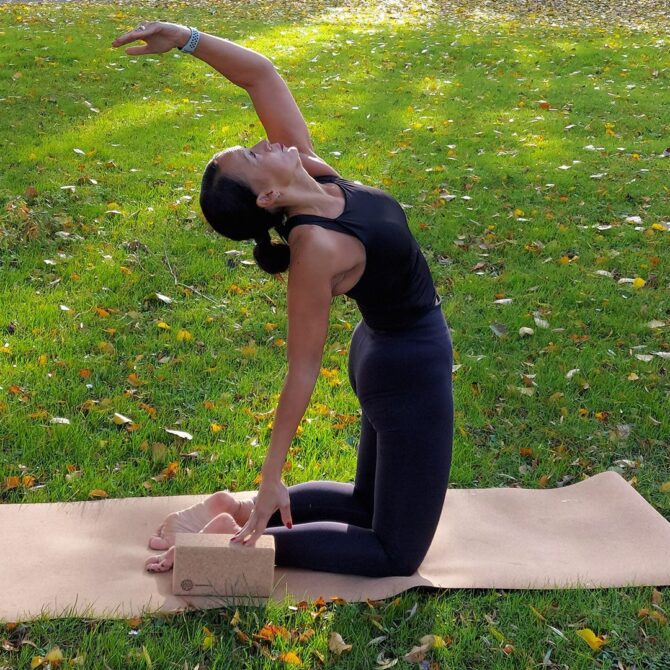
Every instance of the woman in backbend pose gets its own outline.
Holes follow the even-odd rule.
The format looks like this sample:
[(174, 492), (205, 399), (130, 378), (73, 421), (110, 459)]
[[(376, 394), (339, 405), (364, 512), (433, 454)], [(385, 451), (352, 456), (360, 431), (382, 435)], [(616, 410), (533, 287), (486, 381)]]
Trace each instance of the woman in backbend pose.
[[(251, 147), (235, 146), (216, 153), (206, 166), (199, 200), (205, 218), (216, 231), (234, 240), (254, 239), (256, 264), (269, 273), (288, 271), (288, 370), (278, 404), (259, 491), (253, 501), (240, 502), (223, 490), (187, 510), (170, 514), (149, 542), (151, 548), (167, 551), (146, 561), (148, 571), (163, 571), (172, 568), (175, 532), (227, 532), (235, 535), (231, 541), (253, 545), (263, 532), (274, 535), (277, 565), (372, 576), (405, 575), (415, 572), (430, 546), (442, 510), (450, 472), (453, 426), (451, 339), (427, 263), (409, 229), (403, 209), (393, 197), (383, 191), (345, 179), (315, 153), (306, 124), (284, 80), (266, 57), (226, 40), (181, 25), (150, 21), (114, 40), (116, 47), (141, 39), (146, 44), (126, 49), (132, 55), (161, 53), (177, 48), (202, 60), (248, 92), (268, 137)], [(356, 301), (363, 317), (353, 332), (349, 357), (349, 378), (362, 410), (355, 483), (311, 481), (287, 488), (280, 479), (285, 456), (310, 400), (320, 370), (332, 298), (345, 293)], [(274, 228), (286, 244), (271, 243), (270, 228)]]

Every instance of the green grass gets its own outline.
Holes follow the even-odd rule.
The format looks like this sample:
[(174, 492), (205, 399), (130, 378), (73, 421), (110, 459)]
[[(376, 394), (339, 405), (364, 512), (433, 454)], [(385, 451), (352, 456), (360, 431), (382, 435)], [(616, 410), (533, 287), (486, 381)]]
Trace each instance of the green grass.
[[(156, 9), (103, 3), (0, 6), (0, 88), (3, 150), (0, 156), (0, 480), (3, 503), (85, 500), (94, 488), (114, 497), (207, 493), (221, 488), (252, 489), (267, 447), (271, 417), (285, 369), (285, 285), (250, 265), (251, 247), (215, 236), (202, 221), (197, 205), (200, 174), (210, 155), (228, 145), (258, 141), (263, 133), (245, 95), (199, 61), (176, 53), (132, 58), (109, 46), (114, 36), (153, 14), (229, 37), (269, 55), (289, 82), (309, 124), (317, 151), (345, 176), (387, 189), (405, 205), (411, 226), (431, 265), (454, 341), (456, 424), (451, 487), (556, 487), (611, 469), (621, 472), (656, 509), (670, 519), (670, 494), (660, 489), (670, 479), (668, 358), (636, 359), (635, 354), (670, 351), (667, 328), (649, 328), (650, 321), (670, 323), (668, 191), (670, 160), (660, 157), (670, 138), (668, 29), (660, 20), (639, 31), (613, 21), (559, 26), (529, 13), (475, 15), (470, 5), (394, 6), (378, 21), (370, 2), (366, 13), (332, 11), (323, 3), (192, 3)], [(271, 656), (293, 649), (307, 667), (326, 667), (373, 668), (378, 652), (400, 658), (428, 632), (448, 636), (449, 644), (428, 654), (438, 668), (537, 668), (551, 649), (549, 668), (670, 667), (668, 624), (637, 614), (652, 607), (651, 587), (589, 591), (493, 591), (414, 592), (376, 606), (332, 603), (319, 617), (285, 603), (243, 610), (239, 628), (251, 635), (268, 621), (299, 632), (311, 627), (316, 633), (307, 642), (276, 640), (265, 652), (235, 637), (227, 609), (143, 621), (133, 636), (126, 621), (40, 620), (29, 623), (32, 642), (17, 653), (0, 650), (0, 667), (28, 668), (32, 657), (59, 645), (67, 660), (86, 653), (86, 667), (277, 667)], [(323, 367), (338, 371), (339, 385), (322, 376), (289, 457), (288, 484), (319, 478), (351, 481), (354, 471), (358, 404), (347, 382), (346, 363), (351, 328), (359, 318), (354, 302), (339, 297), (334, 303)], [(600, 652), (592, 651), (575, 631), (586, 626), (609, 639)], [(354, 648), (337, 659), (327, 650), (329, 632), (338, 631)], [(187, 446), (171, 441), (164, 428), (182, 428), (195, 436)], [(175, 477), (152, 480), (172, 461), (182, 464)], [(116, 411), (134, 420), (131, 432), (110, 421)], [(212, 649), (203, 649), (204, 625), (216, 635)], [(638, 277), (647, 283), (638, 289), (617, 279)], [(26, 476), (26, 485), (7, 488), (9, 478)], [(501, 339), (490, 330), (494, 322), (508, 327)], [(157, 291), (172, 298), (170, 305), (151, 298)], [(68, 417), (70, 425), (51, 425), (52, 417)], [(523, 325), (535, 329), (530, 338), (517, 335)], [(536, 326), (534, 313), (549, 322), (549, 329)]]

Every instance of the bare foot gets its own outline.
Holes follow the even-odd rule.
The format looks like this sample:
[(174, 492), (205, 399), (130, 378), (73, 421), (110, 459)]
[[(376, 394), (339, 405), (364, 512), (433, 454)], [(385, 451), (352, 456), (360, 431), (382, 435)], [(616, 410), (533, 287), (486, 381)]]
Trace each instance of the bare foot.
[(226, 491), (221, 491), (211, 495), (203, 501), (186, 509), (169, 514), (154, 536), (150, 538), (149, 545), (150, 549), (164, 550), (173, 546), (175, 542), (175, 536), (176, 532), (193, 533), (200, 532), (211, 520), (224, 513), (230, 515), (240, 527), (246, 523), (250, 515), (254, 505), (253, 501), (239, 501)]
[[(221, 533), (234, 534), (241, 528), (231, 515), (226, 513), (223, 513), (212, 519), (199, 533)], [(162, 554), (149, 557), (145, 563), (145, 568), (150, 572), (165, 572), (170, 570), (173, 566), (174, 561), (175, 547), (171, 546), (168, 550)]]

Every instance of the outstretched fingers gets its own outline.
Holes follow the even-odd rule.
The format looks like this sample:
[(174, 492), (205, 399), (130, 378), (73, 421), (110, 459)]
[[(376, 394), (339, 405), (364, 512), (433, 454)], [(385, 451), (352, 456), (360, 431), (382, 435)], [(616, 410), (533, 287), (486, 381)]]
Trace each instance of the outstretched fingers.
[[(144, 23), (138, 27), (124, 34), (117, 37), (112, 43), (112, 47), (119, 47), (124, 45), (147, 37), (155, 33), (159, 28), (158, 24)], [(139, 49), (143, 47), (134, 47), (131, 49)], [(129, 54), (130, 50), (126, 50)]]

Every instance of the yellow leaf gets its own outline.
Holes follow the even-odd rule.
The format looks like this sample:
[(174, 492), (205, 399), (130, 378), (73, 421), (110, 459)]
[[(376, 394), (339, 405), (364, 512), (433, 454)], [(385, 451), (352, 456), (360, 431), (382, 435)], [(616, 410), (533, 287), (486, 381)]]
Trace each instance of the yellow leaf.
[(637, 289), (641, 288), (645, 286), (646, 282), (643, 278), (639, 277), (637, 277), (632, 281), (632, 286)]
[(59, 647), (55, 647), (49, 651), (46, 655), (44, 659), (45, 660), (51, 663), (58, 663), (62, 662), (63, 658), (63, 654)]
[(665, 482), (660, 486), (660, 491), (663, 492), (670, 492), (670, 480)]
[(277, 327), (277, 324), (271, 323), (266, 323), (264, 327), (267, 332), (271, 332), (273, 330)]
[(110, 316), (110, 312), (104, 309), (105, 308), (96, 307), (96, 312), (98, 316), (102, 318), (106, 318)]
[(215, 433), (220, 432), (223, 428), (224, 427), (219, 424), (213, 423), (209, 425), (211, 426), (210, 427), (211, 431)]
[(531, 605), (529, 605), (530, 608), (534, 615), (539, 619), (543, 621), (546, 621), (546, 619), (536, 608)]
[(205, 626), (203, 627), (204, 637), (202, 647), (205, 650), (211, 649), (214, 646), (216, 639), (213, 633)]
[(36, 480), (34, 479), (36, 478), (31, 475), (24, 475), (22, 478), (22, 483), (25, 488), (30, 488), (34, 485)]
[(210, 410), (214, 409), (215, 405), (215, 403), (209, 400), (205, 400), (204, 402), (203, 400), (203, 407), (208, 410)]
[(32, 657), (30, 668), (33, 670), (41, 665), (43, 661), (43, 657), (39, 656), (36, 656)]
[(89, 492), (89, 497), (94, 498), (106, 498), (108, 495), (106, 491), (99, 489), (94, 489)]
[(302, 662), (298, 656), (293, 652), (286, 652), (279, 655), (278, 660), (282, 661), (289, 665), (298, 666), (302, 665)]
[(514, 216), (518, 218), (518, 217), (522, 217), (524, 216), (524, 212), (522, 209), (518, 208), (517, 207), (514, 211)]
[(664, 232), (668, 229), (666, 227), (659, 223), (653, 223), (651, 227), (652, 229), (658, 231), (662, 231)]
[(40, 366), (42, 366), (46, 365), (47, 361), (47, 355), (45, 354), (41, 354), (38, 359), (38, 362)]
[(179, 342), (188, 341), (192, 340), (193, 338), (192, 334), (188, 331), (184, 329), (180, 329), (177, 334), (177, 339)]
[(441, 648), (445, 646), (445, 641), (441, 636), (430, 634), (422, 637), (420, 641), (422, 645), (429, 645), (429, 648)]
[(129, 275), (132, 274), (132, 270), (130, 268), (123, 266), (121, 266), (120, 269), (121, 273), (125, 275)]
[(230, 622), (231, 626), (237, 626), (239, 623), (241, 619), (239, 609), (236, 609), (236, 610)]
[(599, 650), (603, 645), (607, 643), (605, 639), (601, 636), (596, 636), (592, 630), (587, 628), (578, 630), (575, 632), (594, 650)]
[(158, 328), (164, 329), (166, 330), (172, 328), (165, 322), (161, 321), (157, 323)]

